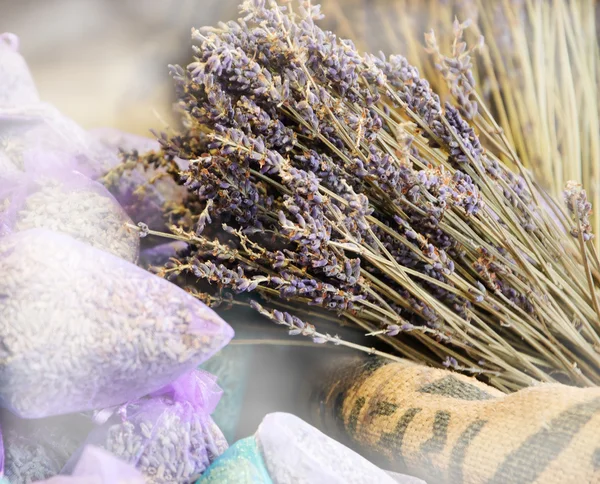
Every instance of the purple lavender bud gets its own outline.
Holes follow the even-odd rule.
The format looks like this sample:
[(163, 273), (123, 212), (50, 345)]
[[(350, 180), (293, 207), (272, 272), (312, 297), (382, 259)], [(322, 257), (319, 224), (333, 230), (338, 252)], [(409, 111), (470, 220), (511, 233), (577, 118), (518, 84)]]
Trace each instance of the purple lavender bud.
[(459, 366), (457, 361), (454, 357), (448, 356), (445, 359), (442, 364), (446, 367), (448, 368), (459, 369)]

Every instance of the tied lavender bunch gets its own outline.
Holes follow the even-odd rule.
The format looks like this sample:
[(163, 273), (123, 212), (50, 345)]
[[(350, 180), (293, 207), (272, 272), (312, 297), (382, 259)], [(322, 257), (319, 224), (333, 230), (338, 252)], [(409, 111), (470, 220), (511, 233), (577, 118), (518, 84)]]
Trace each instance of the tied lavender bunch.
[[(463, 106), (443, 105), (428, 83), (402, 56), (361, 55), (351, 42), (319, 28), (320, 9), (309, 1), (281, 5), (263, 0), (251, 0), (240, 6), (241, 20), (193, 31), (195, 59), (187, 68), (171, 66), (185, 127), (181, 132), (160, 135), (161, 152), (132, 158), (170, 174), (190, 191), (186, 203), (173, 211), (170, 237), (188, 243), (159, 273), (185, 286), (189, 292), (215, 306), (224, 301), (250, 305), (266, 317), (288, 328), (290, 334), (308, 336), (315, 342), (351, 346), (365, 351), (485, 374), (498, 389), (513, 390), (537, 381), (568, 381), (583, 385), (600, 384), (600, 325), (596, 296), (600, 266), (589, 232), (587, 200), (571, 186), (566, 194), (571, 215), (537, 189), (475, 89), (467, 61), (459, 70), (449, 59), (446, 70), (454, 75), (454, 89)], [(318, 331), (318, 322), (333, 316), (342, 323), (354, 325), (389, 344), (389, 352), (366, 348)], [(483, 146), (468, 114), (483, 116), (494, 138)], [(188, 161), (190, 166), (182, 171), (175, 162)], [(142, 224), (142, 235), (156, 233)], [(517, 167), (518, 174), (507, 169), (505, 162)]]

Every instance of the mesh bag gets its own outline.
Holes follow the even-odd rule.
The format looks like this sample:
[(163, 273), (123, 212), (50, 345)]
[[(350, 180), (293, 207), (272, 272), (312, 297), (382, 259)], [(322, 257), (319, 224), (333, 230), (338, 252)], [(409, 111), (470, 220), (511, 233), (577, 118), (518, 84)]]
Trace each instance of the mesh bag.
[(161, 388), (182, 374), (196, 367), (228, 343), (234, 331), (208, 307), (178, 287), (130, 263), (61, 234), (41, 229), (33, 229), (0, 238), (0, 393), (0, 405), (25, 418), (34, 418), (107, 407), (133, 400)]
[(41, 168), (47, 168), (50, 162), (57, 168), (66, 164), (70, 166), (75, 162), (77, 170), (94, 179), (101, 176), (118, 163), (118, 158), (115, 153), (69, 118), (65, 117), (55, 108), (49, 104), (40, 102), (36, 87), (25, 61), (18, 52), (19, 40), (13, 33), (0, 34), (0, 180), (12, 178), (23, 171), (34, 172)]
[(5, 475), (13, 484), (30, 482), (51, 477), (58, 474), (71, 456), (80, 446), (93, 426), (88, 418), (78, 415), (73, 415), (31, 420), (18, 419), (5, 411), (2, 415), (2, 421), (6, 454), (5, 467)]
[(147, 398), (131, 403), (122, 408), (105, 424), (94, 431), (90, 436), (88, 442), (102, 447), (123, 460), (133, 465), (143, 473), (148, 483), (194, 482), (211, 463), (215, 459), (227, 449), (227, 443), (222, 434), (209, 415), (218, 403), (222, 392), (215, 382), (215, 378), (210, 374), (197, 370), (181, 377), (171, 384)]
[[(1, 151), (4, 161), (9, 162), (18, 170), (33, 173), (40, 169), (58, 169), (65, 166), (73, 168), (91, 178), (96, 179), (118, 163), (117, 155), (92, 137), (76, 123), (63, 115), (54, 107), (45, 103), (10, 107), (0, 107), (0, 138), (4, 140)], [(11, 178), (10, 174), (0, 173), (0, 180)]]
[(4, 231), (20, 231), (36, 228), (44, 228), (69, 235), (92, 246), (109, 252), (130, 262), (136, 262), (139, 255), (139, 233), (130, 227), (131, 221), (125, 212), (103, 186), (78, 173), (67, 168), (60, 168), (51, 171), (40, 170), (34, 175), (21, 176), (15, 181), (0, 183), (0, 200), (3, 200), (3, 210), (0, 209), (0, 226), (4, 226)]

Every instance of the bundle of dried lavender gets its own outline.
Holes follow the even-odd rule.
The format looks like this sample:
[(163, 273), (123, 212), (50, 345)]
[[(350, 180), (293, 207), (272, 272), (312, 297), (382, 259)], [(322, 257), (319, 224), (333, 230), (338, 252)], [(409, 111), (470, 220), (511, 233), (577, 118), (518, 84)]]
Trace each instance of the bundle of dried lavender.
[[(339, 35), (353, 38), (362, 50), (401, 52), (426, 77), (439, 95), (452, 94), (443, 76), (436, 75), (436, 71), (449, 61), (461, 66), (470, 52), (461, 49), (454, 19), (469, 20), (471, 24), (464, 37), (475, 42), (480, 35), (485, 36), (486, 46), (472, 67), (472, 74), (481, 95), (493, 109), (498, 122), (525, 166), (532, 169), (537, 180), (552, 194), (559, 196), (568, 180), (577, 179), (582, 183), (595, 207), (600, 203), (600, 145), (599, 141), (600, 125), (600, 64), (598, 3), (594, 0), (527, 0), (487, 1), (479, 0), (371, 0), (367, 9), (362, 0), (323, 0), (323, 10), (327, 16), (326, 23)], [(423, 43), (423, 32), (433, 28), (441, 49), (429, 49), (433, 55), (427, 55)], [(483, 116), (475, 116), (473, 121), (485, 140), (491, 128)], [(595, 217), (593, 225), (596, 234), (600, 228), (600, 217)]]
[[(463, 93), (461, 109), (441, 102), (426, 80), (401, 56), (360, 55), (351, 41), (340, 39), (316, 25), (321, 10), (306, 0), (281, 7), (272, 1), (254, 0), (243, 3), (239, 21), (193, 31), (196, 60), (186, 68), (171, 66), (185, 120), (184, 131), (160, 136), (162, 151), (140, 158), (144, 164), (161, 167), (188, 187), (191, 196), (174, 216), (171, 237), (188, 242), (188, 248), (161, 270), (163, 275), (186, 285), (191, 293), (216, 305), (224, 300), (251, 305), (268, 318), (319, 343), (330, 342), (375, 352), (319, 331), (303, 317), (351, 322), (390, 344), (396, 354), (419, 361), (487, 374), (493, 384), (506, 391), (539, 381), (567, 380), (580, 384), (600, 383), (600, 323), (596, 299), (600, 262), (590, 239), (586, 193), (571, 186), (567, 195), (571, 218), (537, 189), (507, 139), (473, 87), (468, 67), (446, 66), (455, 78), (454, 88)], [(476, 110), (495, 131), (488, 132), (498, 150), (483, 148), (474, 125), (463, 115)], [(506, 156), (520, 171), (514, 174), (500, 160)], [(187, 171), (177, 168), (176, 157), (190, 162)], [(143, 235), (154, 232), (141, 225)]]

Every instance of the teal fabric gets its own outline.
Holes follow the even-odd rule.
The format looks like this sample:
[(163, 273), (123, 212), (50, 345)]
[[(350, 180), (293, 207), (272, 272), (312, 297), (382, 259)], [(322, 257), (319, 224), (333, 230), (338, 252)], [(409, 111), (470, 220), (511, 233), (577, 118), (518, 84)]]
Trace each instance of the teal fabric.
[(196, 484), (222, 483), (243, 484), (273, 484), (267, 470), (260, 451), (254, 437), (248, 437), (237, 442), (215, 461), (210, 466)]
[(224, 348), (209, 360), (203, 364), (200, 368), (218, 377), (217, 383), (223, 389), (223, 394), (217, 407), (211, 416), (223, 433), (228, 443), (235, 441), (236, 431), (240, 416), (252, 351), (252, 346), (236, 345), (231, 345)]

